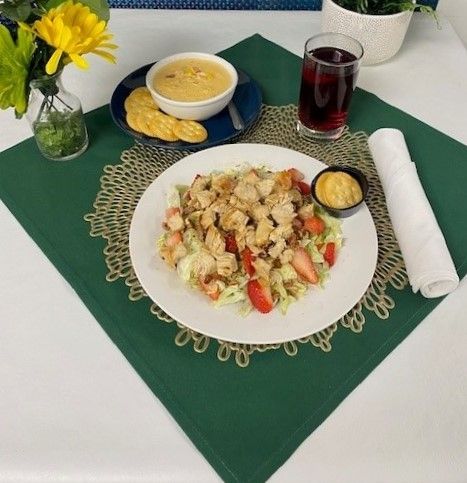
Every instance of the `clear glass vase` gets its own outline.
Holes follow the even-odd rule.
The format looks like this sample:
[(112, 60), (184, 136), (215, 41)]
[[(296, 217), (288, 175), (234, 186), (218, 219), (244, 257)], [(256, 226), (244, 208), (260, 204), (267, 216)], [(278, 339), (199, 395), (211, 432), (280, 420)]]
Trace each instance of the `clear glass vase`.
[(66, 90), (63, 86), (61, 80), (61, 71), (54, 75), (32, 80), (30, 84), (30, 96), (28, 105), (27, 116), (33, 132), (38, 148), (45, 157), (54, 160), (67, 160), (75, 158), (85, 151), (88, 145), (88, 136), (80, 101), (77, 97)]

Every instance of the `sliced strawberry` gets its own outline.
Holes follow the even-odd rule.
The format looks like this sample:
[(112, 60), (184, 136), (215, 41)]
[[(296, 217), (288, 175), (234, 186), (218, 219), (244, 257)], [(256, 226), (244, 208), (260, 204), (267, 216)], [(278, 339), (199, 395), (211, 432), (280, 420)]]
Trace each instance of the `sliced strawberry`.
[(317, 283), (319, 280), (319, 278), (310, 255), (303, 247), (299, 247), (295, 249), (293, 257), (291, 264), (297, 272), (300, 275), (307, 281), (313, 284)]
[(167, 221), (170, 217), (171, 217), (178, 213), (180, 213), (180, 209), (177, 207), (171, 207), (167, 208), (165, 213)]
[(291, 168), (287, 170), (291, 175), (293, 183), (294, 182), (299, 182), (304, 180), (305, 176), (302, 172), (295, 168)]
[(250, 300), (252, 304), (259, 312), (263, 313), (267, 313), (271, 311), (273, 307), (273, 301), (269, 285), (264, 281), (257, 279), (248, 281), (247, 286), (247, 292)]
[(182, 242), (182, 235), (180, 231), (178, 231), (169, 235), (166, 241), (166, 246), (171, 247), (172, 247)]
[(298, 189), (303, 196), (307, 196), (310, 194), (311, 190), (311, 188), (309, 184), (305, 182), (301, 181), (297, 181), (299, 182), (294, 182), (294, 186)]
[(220, 293), (218, 284), (216, 283), (214, 279), (199, 277), (198, 281), (203, 291), (213, 300), (217, 300), (219, 297)]
[(333, 242), (329, 242), (331, 243), (327, 243), (323, 256), (325, 260), (329, 265), (329, 266), (333, 266), (335, 262), (336, 255), (335, 250), (335, 243)]
[(232, 232), (230, 232), (226, 234), (225, 239), (225, 251), (235, 254), (238, 252), (238, 249), (235, 237), (235, 234)]
[(304, 220), (304, 229), (308, 231), (312, 234), (314, 235), (318, 235), (322, 233), (325, 229), (325, 224), (321, 217), (315, 216), (310, 217)]
[(255, 271), (253, 264), (254, 259), (255, 261), (255, 257), (250, 249), (251, 248), (246, 247), (241, 253), (241, 255), (243, 266), (247, 274), (250, 276), (254, 275)]

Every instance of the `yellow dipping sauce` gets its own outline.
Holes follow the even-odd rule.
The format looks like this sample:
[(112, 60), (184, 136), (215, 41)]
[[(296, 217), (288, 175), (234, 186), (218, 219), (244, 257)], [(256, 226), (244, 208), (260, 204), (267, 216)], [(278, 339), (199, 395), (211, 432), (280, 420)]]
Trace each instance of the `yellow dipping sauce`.
[(319, 176), (315, 186), (315, 193), (319, 201), (332, 208), (343, 209), (348, 208), (355, 205), (361, 201), (363, 197), (362, 190), (357, 180), (347, 173), (342, 171), (337, 171), (333, 172), (326, 172)]
[(227, 90), (232, 85), (232, 80), (228, 71), (218, 63), (208, 60), (193, 58), (185, 58), (170, 63), (160, 69), (155, 75), (153, 81), (154, 88), (158, 93), (167, 98), (177, 101), (192, 102), (205, 100), (216, 96)]

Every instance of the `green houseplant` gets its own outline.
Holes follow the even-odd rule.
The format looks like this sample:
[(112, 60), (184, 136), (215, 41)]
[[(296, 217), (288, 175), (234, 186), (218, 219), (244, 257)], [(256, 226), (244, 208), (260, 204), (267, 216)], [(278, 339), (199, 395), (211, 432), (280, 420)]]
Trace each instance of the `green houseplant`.
[(388, 15), (395, 14), (406, 11), (414, 11), (417, 9), (422, 12), (434, 15), (434, 11), (432, 7), (415, 3), (408, 0), (335, 0), (335, 3), (346, 9), (362, 14), (377, 15)]
[(434, 10), (429, 6), (417, 4), (415, 0), (323, 0), (322, 15), (322, 31), (343, 33), (359, 40), (364, 49), (363, 64), (367, 65), (380, 63), (389, 60), (399, 51), (405, 37), (413, 12), (417, 10), (431, 15), (436, 18)]

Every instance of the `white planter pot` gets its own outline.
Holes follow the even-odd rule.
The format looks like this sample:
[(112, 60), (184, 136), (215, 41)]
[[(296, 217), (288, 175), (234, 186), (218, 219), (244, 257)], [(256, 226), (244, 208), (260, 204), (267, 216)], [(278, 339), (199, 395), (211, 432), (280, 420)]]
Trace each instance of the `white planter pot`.
[(364, 49), (364, 53), (362, 61), (363, 65), (368, 65), (383, 62), (389, 59), (395, 55), (401, 47), (409, 25), (413, 12), (411, 11), (406, 11), (390, 15), (369, 15), (357, 13), (343, 8), (338, 5), (331, 0), (323, 0), (322, 15), (322, 32), (336, 32), (348, 35), (358, 40), (362, 45)]

